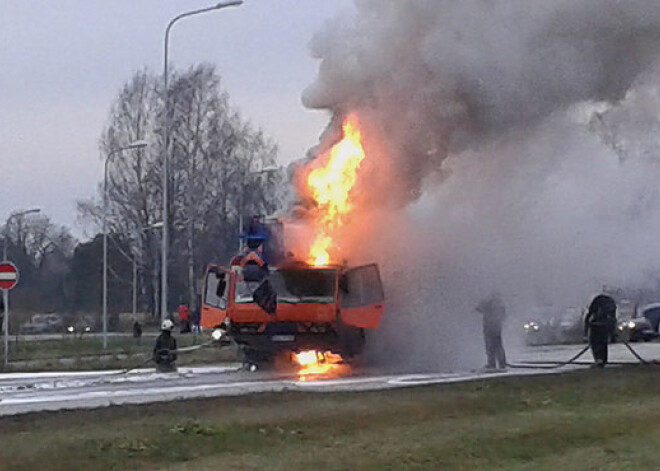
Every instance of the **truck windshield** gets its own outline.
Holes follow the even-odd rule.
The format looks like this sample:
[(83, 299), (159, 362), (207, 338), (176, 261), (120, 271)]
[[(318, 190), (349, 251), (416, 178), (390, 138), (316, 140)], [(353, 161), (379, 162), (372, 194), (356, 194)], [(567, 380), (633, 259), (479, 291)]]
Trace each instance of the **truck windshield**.
[[(278, 303), (332, 303), (335, 299), (335, 282), (337, 271), (325, 269), (321, 270), (309, 269), (284, 269), (271, 271), (268, 280), (277, 293)], [(241, 281), (236, 284), (235, 299), (236, 303), (248, 303), (253, 302), (253, 292), (259, 287), (259, 282), (249, 282)]]

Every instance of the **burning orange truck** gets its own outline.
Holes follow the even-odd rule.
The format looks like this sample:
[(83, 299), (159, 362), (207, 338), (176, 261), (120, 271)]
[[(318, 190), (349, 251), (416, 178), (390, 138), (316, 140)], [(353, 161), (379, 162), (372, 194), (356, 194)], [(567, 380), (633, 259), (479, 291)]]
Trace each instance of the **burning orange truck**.
[[(299, 169), (296, 180), (297, 195), (310, 202), (306, 216), (295, 220), (254, 221), (254, 227), (247, 232), (244, 252), (235, 258), (228, 268), (212, 265), (207, 270), (203, 295), (201, 325), (206, 328), (217, 328), (217, 335), (227, 335), (240, 346), (248, 363), (267, 360), (280, 351), (296, 352), (305, 350), (330, 351), (347, 359), (361, 352), (365, 342), (365, 330), (377, 328), (384, 312), (384, 296), (378, 268), (375, 264), (351, 267), (345, 263), (336, 263), (342, 256), (341, 232), (357, 209), (353, 199), (361, 165), (366, 158), (358, 115), (349, 114), (342, 123), (342, 138)], [(295, 261), (289, 250), (302, 254), (305, 261)], [(250, 242), (249, 233), (255, 238)]]
[[(204, 328), (219, 329), (218, 334), (234, 340), (243, 352), (245, 361), (252, 364), (266, 362), (279, 352), (298, 352), (307, 350), (330, 351), (348, 359), (361, 352), (365, 344), (365, 330), (378, 328), (384, 311), (384, 296), (378, 266), (374, 264), (352, 267), (340, 265), (311, 265), (301, 261), (285, 260), (265, 269), (261, 280), (248, 275), (248, 269), (254, 259), (246, 255), (249, 264), (235, 263), (232, 267), (209, 266), (205, 278), (202, 307), (201, 324)], [(271, 306), (265, 307), (254, 299), (267, 281)]]

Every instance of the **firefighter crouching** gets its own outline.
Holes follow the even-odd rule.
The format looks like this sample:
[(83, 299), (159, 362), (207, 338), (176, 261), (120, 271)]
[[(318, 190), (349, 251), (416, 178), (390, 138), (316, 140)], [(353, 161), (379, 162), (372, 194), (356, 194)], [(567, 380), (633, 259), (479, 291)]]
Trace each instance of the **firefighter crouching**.
[(600, 367), (604, 367), (608, 360), (608, 345), (609, 339), (613, 336), (616, 325), (616, 313), (617, 307), (615, 301), (609, 296), (602, 294), (595, 297), (591, 303), (586, 317), (584, 326), (585, 334), (588, 338), (596, 366)]
[(177, 359), (177, 343), (172, 334), (174, 328), (174, 324), (171, 320), (167, 319), (162, 322), (160, 335), (157, 337), (153, 352), (153, 358), (156, 364), (157, 371), (162, 372), (171, 372), (176, 371), (176, 367), (175, 363)]

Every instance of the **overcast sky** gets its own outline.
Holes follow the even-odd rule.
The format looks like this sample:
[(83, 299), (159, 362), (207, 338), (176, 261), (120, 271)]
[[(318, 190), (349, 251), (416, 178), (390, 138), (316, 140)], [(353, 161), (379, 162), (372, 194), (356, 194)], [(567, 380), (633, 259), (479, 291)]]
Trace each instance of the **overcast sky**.
[[(76, 200), (93, 195), (102, 176), (103, 165), (98, 152), (98, 141), (110, 107), (123, 83), (136, 71), (145, 67), (162, 74), (164, 30), (170, 20), (179, 13), (215, 4), (212, 0), (0, 0), (0, 221), (4, 221), (12, 211), (38, 207), (56, 223), (70, 226), (78, 237), (82, 232), (76, 221)], [(285, 163), (299, 157), (314, 144), (327, 122), (326, 114), (304, 110), (300, 100), (301, 92), (314, 78), (319, 63), (310, 57), (308, 45), (313, 35), (327, 20), (352, 11), (352, 0), (246, 0), (244, 5), (184, 19), (176, 24), (171, 32), (169, 60), (178, 68), (209, 61), (216, 65), (235, 106), (279, 144), (281, 160)]]

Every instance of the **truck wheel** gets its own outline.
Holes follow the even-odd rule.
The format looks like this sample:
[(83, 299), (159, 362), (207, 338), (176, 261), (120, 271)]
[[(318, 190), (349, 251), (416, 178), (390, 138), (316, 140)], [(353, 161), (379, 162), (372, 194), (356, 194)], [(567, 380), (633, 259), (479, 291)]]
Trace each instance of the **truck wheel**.
[(267, 352), (264, 352), (247, 347), (242, 347), (240, 350), (240, 358), (243, 364), (243, 368), (248, 371), (256, 371), (256, 369), (262, 369), (272, 363), (273, 356)]
[(349, 359), (359, 354), (363, 351), (365, 343), (365, 334), (364, 329), (350, 326), (344, 326), (338, 331), (340, 353), (344, 358)]

